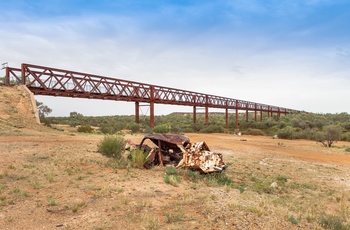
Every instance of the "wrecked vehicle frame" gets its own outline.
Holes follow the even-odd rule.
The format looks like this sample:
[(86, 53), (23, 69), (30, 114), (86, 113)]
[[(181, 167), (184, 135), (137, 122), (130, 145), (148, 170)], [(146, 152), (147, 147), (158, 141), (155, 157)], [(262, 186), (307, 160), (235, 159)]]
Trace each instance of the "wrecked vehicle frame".
[[(144, 167), (148, 169), (155, 165), (173, 165), (177, 168), (188, 168), (194, 170), (199, 170), (203, 173), (222, 172), (226, 167), (221, 153), (215, 153), (211, 151), (205, 142), (199, 142), (191, 143), (189, 139), (185, 136), (176, 134), (146, 134), (138, 147), (148, 153), (144, 166)], [(149, 140), (154, 143), (156, 147), (151, 148), (143, 143), (147, 140)]]

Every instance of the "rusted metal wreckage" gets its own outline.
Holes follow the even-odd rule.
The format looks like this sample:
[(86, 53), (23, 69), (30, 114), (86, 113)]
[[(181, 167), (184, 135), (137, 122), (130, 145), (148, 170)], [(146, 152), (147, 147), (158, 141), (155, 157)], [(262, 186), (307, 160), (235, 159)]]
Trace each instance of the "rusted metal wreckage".
[[(190, 139), (182, 135), (172, 134), (148, 134), (142, 139), (141, 143), (137, 147), (149, 153), (143, 166), (148, 169), (155, 165), (173, 165), (177, 168), (188, 168), (194, 170), (199, 170), (204, 173), (221, 172), (227, 167), (223, 160), (223, 157), (221, 153), (215, 153), (211, 151), (205, 142), (190, 143)], [(147, 139), (154, 143), (156, 147), (151, 148), (144, 143)]]

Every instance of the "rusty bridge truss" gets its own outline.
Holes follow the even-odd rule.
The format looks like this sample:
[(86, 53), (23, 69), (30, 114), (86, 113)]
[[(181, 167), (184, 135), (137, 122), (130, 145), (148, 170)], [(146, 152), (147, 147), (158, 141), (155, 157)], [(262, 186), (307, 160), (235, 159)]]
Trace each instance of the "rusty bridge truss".
[(131, 81), (66, 70), (29, 64), (22, 64), (20, 68), (6, 67), (5, 84), (9, 85), (14, 83), (26, 85), (28, 89), (36, 95), (58, 96), (65, 97), (84, 98), (135, 102), (135, 121), (139, 124), (139, 117), (140, 103), (148, 103), (150, 107), (150, 126), (154, 128), (154, 104), (165, 104), (189, 106), (193, 106), (193, 122), (196, 123), (196, 115), (197, 107), (205, 108), (205, 123), (209, 125), (209, 108), (214, 108), (225, 109), (226, 121), (226, 128), (228, 128), (228, 110), (235, 110), (235, 117), (236, 129), (239, 129), (238, 113), (242, 110), (246, 112), (246, 121), (248, 121), (248, 112), (254, 112), (254, 120), (257, 121), (257, 113), (260, 112), (260, 120), (262, 120), (262, 113), (267, 112), (269, 118), (274, 112), (279, 120), (280, 115), (299, 111), (286, 108), (258, 103), (230, 98), (177, 89)]

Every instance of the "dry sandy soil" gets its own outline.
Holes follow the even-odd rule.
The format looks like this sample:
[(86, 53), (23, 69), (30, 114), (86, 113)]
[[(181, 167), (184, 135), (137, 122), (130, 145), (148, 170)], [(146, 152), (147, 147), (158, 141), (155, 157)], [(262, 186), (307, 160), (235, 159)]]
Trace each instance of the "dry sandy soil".
[[(71, 131), (60, 131), (36, 125), (28, 104), (27, 96), (13, 88), (0, 87), (0, 229), (321, 229), (334, 227), (333, 222), (348, 230), (350, 218), (350, 154), (346, 150), (350, 145), (346, 142), (337, 142), (333, 148), (325, 148), (312, 141), (302, 140), (285, 140), (253, 136), (238, 136), (230, 134), (185, 134), (192, 142), (205, 141), (212, 151), (223, 153), (225, 162), (230, 166), (220, 177), (231, 181), (226, 185), (212, 182), (205, 177), (195, 181), (188, 176), (186, 171), (179, 171), (182, 181), (173, 185), (164, 182), (166, 167), (156, 167), (150, 170), (129, 167), (123, 169), (111, 164), (111, 161), (97, 152), (97, 144), (103, 139), (103, 135), (95, 134), (86, 135)], [(125, 137), (139, 143), (143, 135), (125, 135)]]

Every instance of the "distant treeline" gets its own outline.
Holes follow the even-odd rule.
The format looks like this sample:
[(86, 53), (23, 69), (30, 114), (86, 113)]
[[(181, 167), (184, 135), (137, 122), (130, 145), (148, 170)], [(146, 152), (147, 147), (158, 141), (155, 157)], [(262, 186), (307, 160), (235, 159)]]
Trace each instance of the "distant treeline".
[[(167, 115), (155, 116), (155, 126), (153, 130), (149, 127), (150, 120), (148, 116), (140, 116), (140, 123), (135, 123), (135, 116), (131, 115), (125, 116), (85, 116), (76, 112), (71, 112), (69, 117), (45, 117), (42, 121), (47, 124), (62, 124), (69, 125), (73, 127), (87, 127), (89, 126), (98, 127), (99, 132), (106, 134), (115, 134), (122, 130), (127, 129), (135, 133), (139, 132), (150, 133), (154, 132), (161, 133), (183, 133), (190, 132), (221, 133), (226, 132), (231, 133), (235, 132), (235, 114), (229, 114), (229, 124), (228, 129), (225, 129), (225, 114), (213, 113), (209, 115), (209, 125), (205, 125), (205, 114), (197, 114), (197, 121), (194, 125), (192, 114), (184, 113), (175, 113)], [(291, 139), (306, 139), (317, 140), (324, 139), (328, 129), (332, 129), (332, 132), (336, 132), (337, 140), (350, 141), (350, 117), (349, 113), (329, 114), (301, 113), (290, 114), (285, 116), (283, 114), (278, 121), (276, 116), (269, 117), (263, 117), (264, 120), (255, 122), (253, 113), (249, 113), (249, 121), (245, 122), (247, 114), (243, 113), (239, 115), (239, 125), (241, 134), (258, 135), (268, 135), (272, 136), (276, 135), (280, 138)]]

